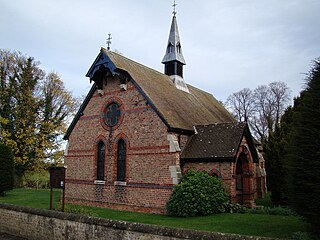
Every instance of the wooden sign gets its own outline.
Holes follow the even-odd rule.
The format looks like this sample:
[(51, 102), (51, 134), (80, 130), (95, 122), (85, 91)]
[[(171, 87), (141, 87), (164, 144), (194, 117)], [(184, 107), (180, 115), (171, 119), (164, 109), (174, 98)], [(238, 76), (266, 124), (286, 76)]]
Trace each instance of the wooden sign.
[(62, 167), (52, 166), (53, 167), (49, 167), (50, 179), (50, 210), (52, 210), (52, 200), (53, 188), (63, 189), (62, 190), (62, 211), (64, 211), (65, 195), (65, 177), (66, 167)]

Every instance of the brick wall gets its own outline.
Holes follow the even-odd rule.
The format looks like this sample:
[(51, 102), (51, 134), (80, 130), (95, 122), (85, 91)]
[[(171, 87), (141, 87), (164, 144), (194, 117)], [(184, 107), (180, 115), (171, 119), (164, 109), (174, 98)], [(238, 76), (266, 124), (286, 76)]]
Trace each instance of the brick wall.
[[(237, 191), (236, 186), (236, 162), (188, 162), (184, 164), (182, 168), (182, 172), (184, 173), (192, 169), (198, 171), (205, 171), (212, 174), (218, 174), (218, 177), (221, 177), (222, 184), (226, 191), (230, 196), (233, 201), (237, 201), (242, 204), (250, 206), (254, 206), (254, 200), (265, 195), (266, 190), (265, 183), (266, 176), (261, 176), (260, 169), (264, 168), (264, 161), (261, 155), (257, 163), (252, 161), (253, 159), (250, 151), (249, 150), (246, 156), (248, 162), (246, 171), (248, 171), (248, 174), (243, 174), (243, 183), (244, 187), (243, 191)], [(246, 140), (244, 136), (240, 145), (245, 146), (248, 150), (249, 148)], [(241, 152), (241, 148), (237, 154), (237, 159)]]
[(0, 204), (0, 232), (9, 234), (34, 240), (62, 240), (66, 239), (71, 240), (118, 240), (129, 239), (152, 240), (176, 240), (180, 239), (225, 240), (247, 240), (251, 239), (260, 240), (267, 240), (269, 238), (244, 236), (232, 234), (227, 234), (206, 232), (178, 229), (134, 223), (82, 216), (78, 215), (32, 208), (16, 206), (7, 204)]
[[(104, 85), (103, 93), (95, 92), (69, 137), (69, 143), (65, 163), (67, 167), (66, 186), (66, 201), (117, 208), (153, 212), (164, 212), (164, 207), (173, 189), (173, 183), (168, 166), (179, 166), (179, 152), (170, 152), (170, 143), (168, 139), (168, 133), (178, 138), (175, 133), (169, 133), (166, 126), (140, 93), (130, 81), (126, 91), (120, 89), (120, 80), (115, 76), (113, 79), (108, 79), (107, 85)], [(124, 186), (115, 186), (117, 171), (117, 141), (121, 138), (126, 140), (126, 178)], [(105, 106), (112, 101), (116, 101), (121, 104), (122, 116), (119, 124), (111, 128), (106, 126), (103, 121), (102, 116)], [(99, 141), (103, 141), (106, 145), (105, 162), (105, 176), (103, 184), (94, 184), (97, 177), (97, 146)]]

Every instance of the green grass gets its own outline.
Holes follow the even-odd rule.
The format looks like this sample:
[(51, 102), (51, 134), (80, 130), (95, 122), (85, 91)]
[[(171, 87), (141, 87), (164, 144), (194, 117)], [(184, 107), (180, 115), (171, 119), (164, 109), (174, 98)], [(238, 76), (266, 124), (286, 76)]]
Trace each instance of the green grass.
[[(48, 209), (49, 209), (50, 205), (50, 190), (48, 189), (39, 189), (38, 191), (35, 189), (20, 188), (10, 191), (6, 192), (6, 196), (4, 197), (0, 197), (0, 203), (7, 203), (22, 206), (26, 206), (35, 208)], [(59, 190), (54, 189), (53, 192), (53, 208), (57, 209), (58, 208), (60, 199), (61, 191)]]
[[(277, 238), (288, 238), (295, 232), (308, 232), (308, 224), (303, 221), (300, 217), (292, 216), (281, 216), (257, 214), (220, 214), (202, 217), (182, 218), (173, 217), (165, 215), (148, 214), (114, 210), (103, 208), (81, 206), (66, 204), (66, 210), (68, 211), (77, 213), (88, 214), (92, 216), (133, 222), (181, 228), (219, 232), (240, 234), (244, 235), (261, 236)], [(49, 190), (41, 190), (37, 191), (30, 189), (15, 189), (15, 190), (8, 192), (6, 197), (0, 197), (0, 202), (10, 203), (13, 204), (48, 209), (49, 207)], [(57, 204), (59, 200), (60, 191), (54, 191), (54, 203)]]

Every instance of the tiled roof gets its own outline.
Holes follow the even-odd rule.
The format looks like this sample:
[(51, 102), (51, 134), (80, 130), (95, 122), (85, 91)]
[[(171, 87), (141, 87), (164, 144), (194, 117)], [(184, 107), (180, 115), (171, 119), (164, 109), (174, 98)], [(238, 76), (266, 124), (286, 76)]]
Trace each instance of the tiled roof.
[(196, 126), (197, 133), (191, 137), (181, 155), (181, 159), (233, 159), (237, 152), (243, 136), (245, 134), (246, 124), (244, 123), (217, 123), (219, 124), (201, 125)]
[(201, 125), (224, 122), (236, 122), (232, 115), (224, 108), (220, 102), (215, 99), (212, 95), (208, 93), (189, 85), (190, 94), (177, 89), (171, 81), (169, 76), (147, 67), (116, 53), (106, 50), (102, 47), (102, 51), (108, 56), (117, 69), (125, 70), (131, 76), (133, 80), (143, 92), (151, 101), (153, 105), (162, 117), (172, 129), (177, 129), (193, 131), (193, 125)]

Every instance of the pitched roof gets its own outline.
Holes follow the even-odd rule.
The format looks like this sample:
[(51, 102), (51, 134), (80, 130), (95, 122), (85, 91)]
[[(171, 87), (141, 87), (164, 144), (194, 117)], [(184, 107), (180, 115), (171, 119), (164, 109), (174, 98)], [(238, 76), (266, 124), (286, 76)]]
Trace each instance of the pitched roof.
[(107, 51), (102, 48), (102, 50), (110, 59), (117, 68), (126, 71), (132, 78), (132, 79), (149, 99), (156, 109), (171, 128), (193, 131), (193, 125), (208, 124), (223, 122), (236, 122), (232, 115), (226, 110), (223, 105), (210, 94), (188, 84), (190, 94), (176, 88), (168, 76), (131, 60), (111, 51)]
[[(101, 48), (100, 53), (88, 72), (87, 76), (91, 76), (99, 66), (105, 64), (113, 72), (127, 72), (131, 78), (133, 83), (140, 92), (148, 101), (148, 102), (171, 131), (181, 130), (186, 132), (193, 133), (193, 126), (223, 122), (236, 122), (232, 115), (224, 108), (222, 104), (218, 101), (210, 94), (192, 86), (188, 85), (190, 92), (189, 94), (176, 88), (168, 76), (111, 51)], [(77, 122), (95, 90), (94, 84), (68, 129), (64, 139), (68, 139), (76, 123)]]
[(196, 126), (197, 133), (191, 137), (181, 155), (182, 161), (195, 160), (199, 160), (201, 161), (207, 159), (223, 161), (230, 161), (234, 160), (237, 153), (242, 139), (244, 135), (247, 137), (248, 144), (253, 156), (254, 160), (256, 160), (256, 151), (253, 145), (253, 141), (247, 125), (246, 123), (219, 123), (215, 124), (205, 125), (200, 125)]

